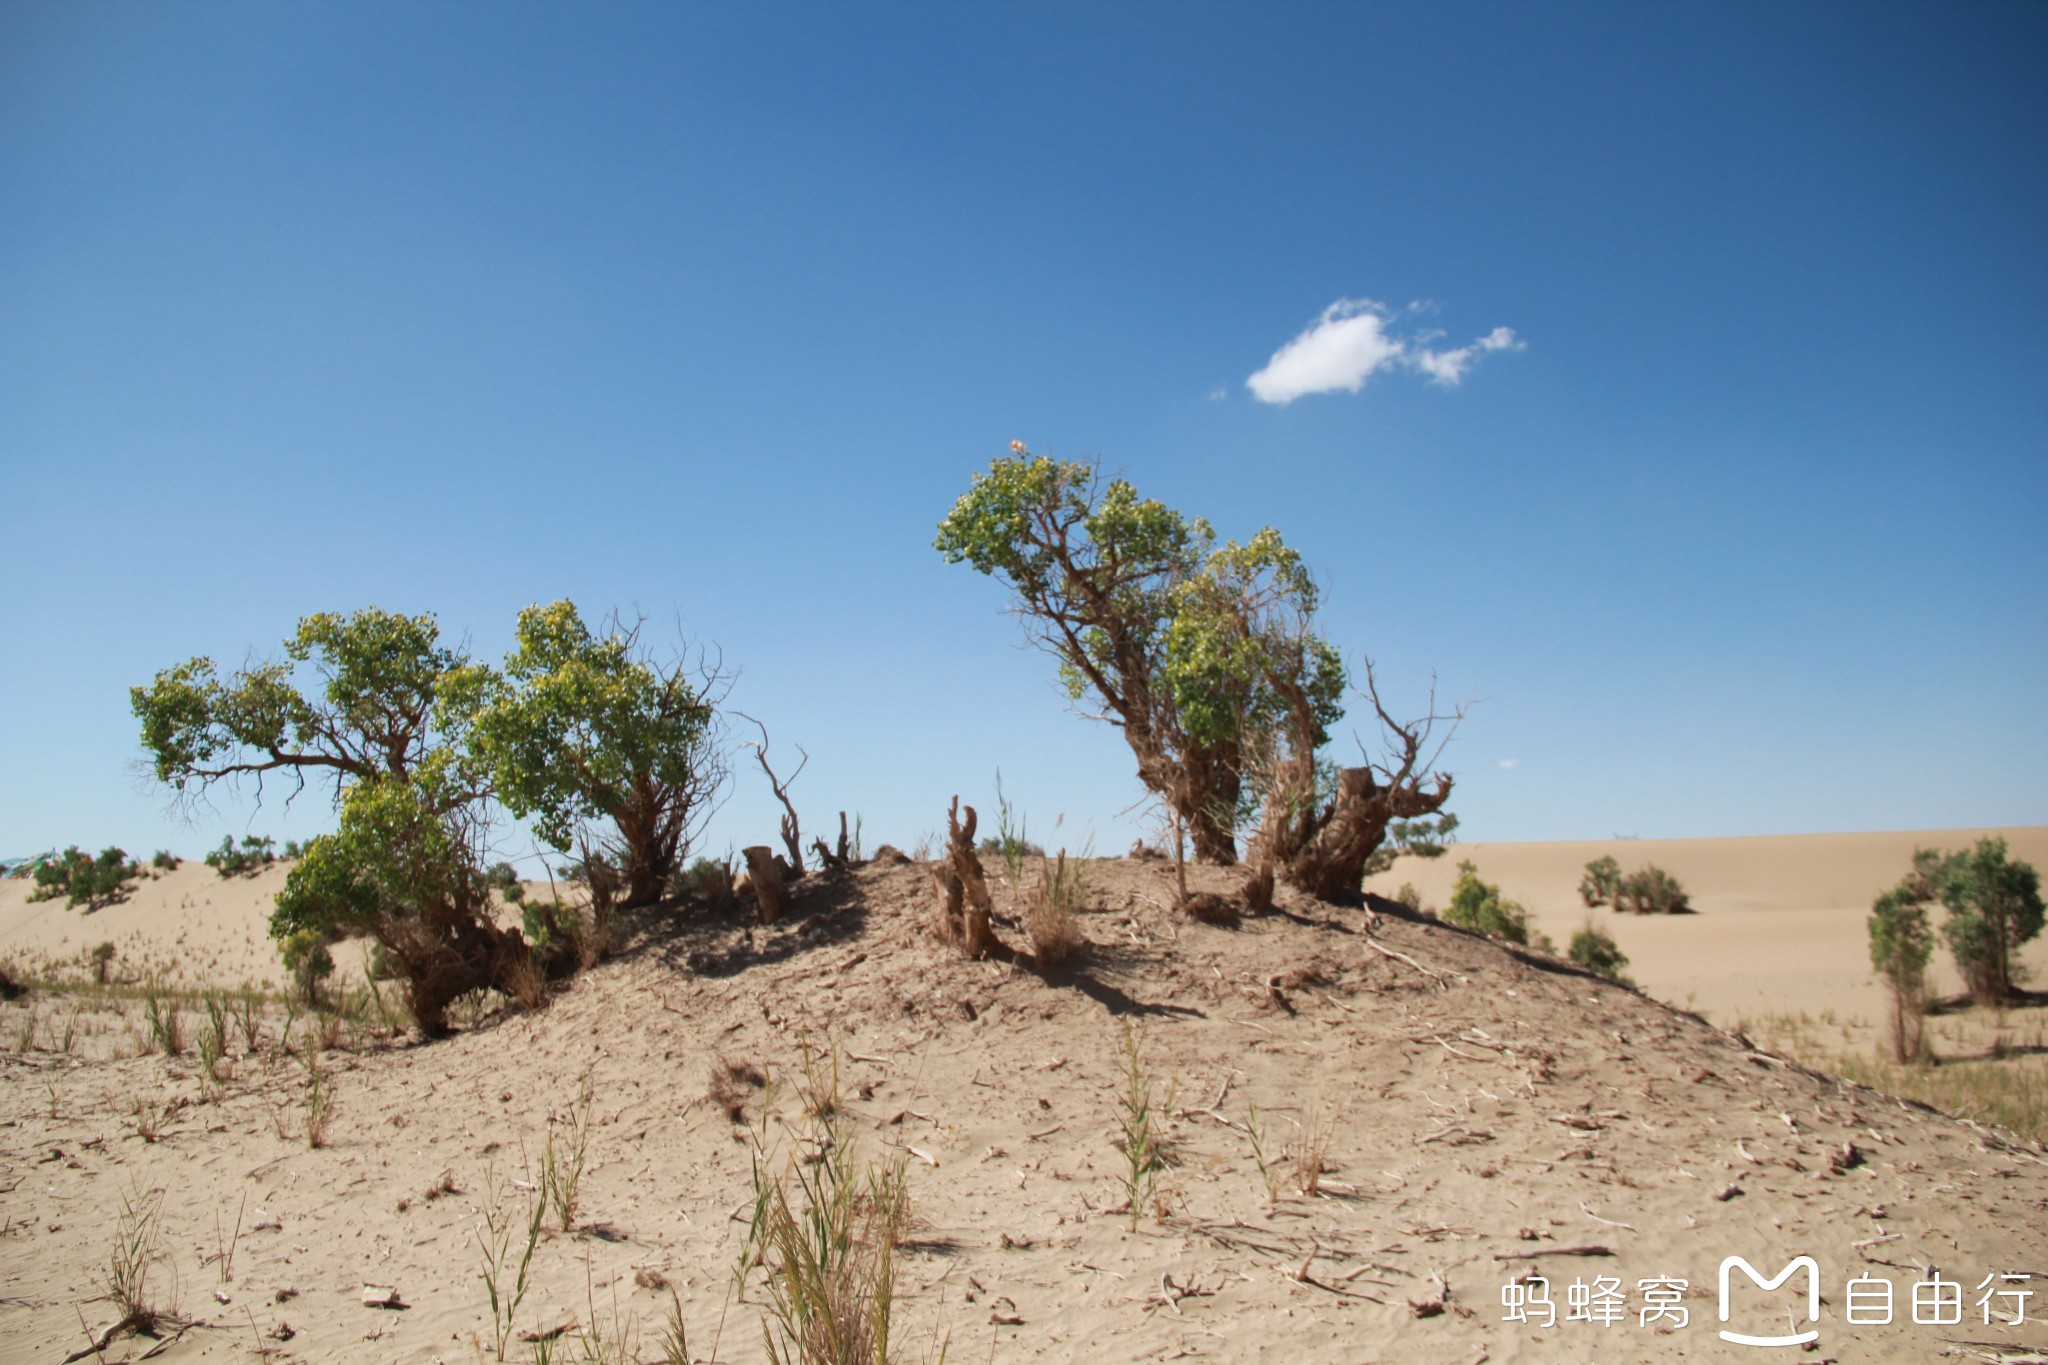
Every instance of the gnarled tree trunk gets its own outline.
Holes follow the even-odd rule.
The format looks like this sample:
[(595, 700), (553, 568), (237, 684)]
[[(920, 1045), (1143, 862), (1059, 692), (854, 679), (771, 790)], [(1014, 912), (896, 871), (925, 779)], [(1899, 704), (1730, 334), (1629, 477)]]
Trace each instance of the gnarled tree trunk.
[(749, 846), (742, 851), (749, 868), (748, 877), (756, 899), (757, 917), (761, 923), (773, 923), (780, 919), (787, 902), (787, 883), (790, 878), (788, 864), (767, 846)]
[(965, 807), (965, 822), (959, 820), (960, 804), (955, 795), (948, 816), (948, 843), (946, 856), (932, 867), (931, 872), (938, 898), (934, 928), (940, 938), (959, 947), (969, 958), (985, 957), (999, 946), (991, 925), (992, 903), (984, 872), (973, 845), (978, 816), (972, 806)]

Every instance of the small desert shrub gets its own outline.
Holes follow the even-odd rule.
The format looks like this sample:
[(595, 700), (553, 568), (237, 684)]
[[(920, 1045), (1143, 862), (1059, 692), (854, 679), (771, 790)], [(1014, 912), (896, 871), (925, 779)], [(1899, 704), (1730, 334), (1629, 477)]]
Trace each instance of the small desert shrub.
[(1867, 921), (1870, 956), (1874, 967), (1885, 980), (1890, 998), (1891, 1050), (1895, 1063), (1923, 1060), (1927, 1054), (1922, 1019), (1926, 1006), (1925, 968), (1931, 955), (1932, 936), (1924, 903), (1916, 894), (1909, 877), (1908, 883), (1878, 896)]
[[(541, 1201), (553, 1215), (560, 1230), (565, 1233), (573, 1231), (580, 1202), (580, 1183), (586, 1166), (594, 1100), (594, 1077), (587, 1071), (582, 1078), (576, 1102), (559, 1121), (551, 1117), (550, 1128), (543, 1150), (540, 1184)], [(557, 1127), (561, 1129), (561, 1140), (557, 1141)]]
[(89, 957), (95, 984), (103, 986), (108, 982), (110, 966), (116, 954), (115, 945), (111, 942), (102, 942), (90, 950)]
[(1085, 942), (1076, 917), (1087, 898), (1087, 875), (1084, 862), (1078, 859), (1070, 865), (1063, 850), (1054, 864), (1041, 865), (1037, 881), (1029, 890), (1024, 915), (1025, 926), (1040, 968), (1058, 967)]
[(1423, 914), (1422, 895), (1412, 883), (1403, 883), (1392, 899), (1417, 914)]
[(1632, 984), (1624, 974), (1628, 961), (1612, 937), (1588, 922), (1574, 934), (1569, 946), (1568, 955), (1571, 961), (1601, 976), (1626, 984)]
[(1579, 893), (1588, 909), (1613, 902), (1622, 878), (1621, 867), (1612, 856), (1604, 856), (1585, 865), (1585, 874), (1579, 886)]
[(26, 987), (18, 983), (6, 965), (0, 963), (0, 1000), (12, 1001), (26, 993)]
[(297, 861), (304, 856), (305, 848), (299, 840), (287, 839), (280, 848), (278, 856), (285, 860)]
[(521, 907), (522, 930), (526, 939), (538, 951), (564, 939), (573, 939), (583, 932), (583, 918), (578, 910), (558, 900), (524, 902)]
[[(768, 1355), (775, 1365), (883, 1365), (892, 1359), (890, 1340), (895, 1281), (895, 1246), (910, 1218), (904, 1168), (900, 1161), (874, 1168), (864, 1166), (850, 1137), (841, 1133), (815, 1164), (796, 1163), (788, 1175), (770, 1182), (756, 1162), (758, 1224), (755, 1229), (766, 1265), (769, 1309), (776, 1328), (768, 1334)], [(794, 1203), (788, 1186), (792, 1175), (797, 1188)]]
[(521, 880), (516, 869), (508, 862), (500, 861), (491, 865), (484, 874), (486, 883), (506, 895), (507, 899), (516, 901), (520, 897), (513, 895), (513, 889), (521, 887)]
[(156, 869), (162, 871), (176, 870), (181, 864), (181, 860), (168, 850), (158, 850), (154, 855), (150, 864)]
[(687, 869), (677, 874), (672, 890), (675, 894), (691, 896), (714, 905), (722, 905), (731, 899), (732, 874), (729, 862), (699, 856)]
[(1460, 876), (1449, 905), (1442, 913), (1442, 920), (1500, 939), (1522, 945), (1531, 944), (1527, 913), (1521, 905), (1504, 897), (1498, 885), (1485, 882), (1479, 878), (1475, 864), (1467, 859), (1459, 864)]
[(1323, 1177), (1334, 1169), (1329, 1159), (1329, 1151), (1337, 1126), (1337, 1116), (1334, 1110), (1327, 1110), (1318, 1102), (1311, 1107), (1293, 1141), (1286, 1146), (1286, 1155), (1293, 1167), (1296, 1187), (1302, 1195), (1313, 1198), (1321, 1192)]
[(150, 1271), (164, 1258), (161, 1234), (162, 1191), (137, 1189), (122, 1196), (122, 1211), (118, 1218), (114, 1245), (102, 1278), (106, 1297), (123, 1315), (114, 1330), (153, 1334), (161, 1314), (148, 1291)]
[(308, 1074), (305, 1096), (305, 1139), (309, 1148), (318, 1149), (325, 1145), (335, 1108), (333, 1082), (320, 1067), (317, 1054), (309, 1052), (306, 1059)]
[(1688, 896), (1675, 877), (1653, 864), (1620, 878), (1613, 894), (1613, 903), (1617, 911), (1636, 914), (1682, 914), (1691, 912)]
[(244, 836), (238, 849), (232, 836), (224, 836), (220, 847), (208, 853), (203, 860), (224, 878), (247, 874), (252, 875), (275, 861), (272, 838), (268, 836)]
[(182, 1012), (174, 999), (166, 999), (153, 992), (145, 996), (145, 1013), (151, 1045), (170, 1057), (182, 1056), (186, 1046)]
[(506, 986), (509, 997), (518, 1009), (529, 1012), (543, 1008), (549, 1001), (549, 985), (545, 969), (536, 951), (529, 949), (520, 960), (513, 964), (507, 975)]
[(1136, 1230), (1143, 1209), (1155, 1189), (1158, 1172), (1166, 1167), (1164, 1146), (1159, 1129), (1160, 1109), (1171, 1109), (1171, 1103), (1154, 1107), (1156, 1078), (1146, 1069), (1138, 1036), (1127, 1021), (1120, 1021), (1122, 1051), (1124, 1055), (1124, 1084), (1117, 1098), (1118, 1145), (1124, 1157), (1124, 1170), (1117, 1176), (1128, 1197), (1132, 1231)]
[(124, 899), (130, 889), (128, 884), (140, 876), (141, 867), (117, 847), (108, 847), (95, 859), (74, 844), (61, 856), (37, 864), (34, 871), (35, 888), (28, 899), (36, 901), (65, 897), (67, 909), (83, 904), (90, 910)]
[(317, 1007), (321, 997), (321, 984), (334, 973), (335, 965), (325, 936), (313, 929), (299, 929), (287, 935), (279, 945), (283, 964), (292, 978), (296, 992), (308, 1007)]

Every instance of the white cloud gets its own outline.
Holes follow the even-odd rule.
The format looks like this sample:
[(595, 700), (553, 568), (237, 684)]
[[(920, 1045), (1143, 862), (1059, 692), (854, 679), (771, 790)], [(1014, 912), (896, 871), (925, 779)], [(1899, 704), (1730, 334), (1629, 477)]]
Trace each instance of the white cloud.
[[(1324, 310), (1319, 319), (1275, 352), (1264, 367), (1249, 377), (1245, 384), (1262, 403), (1285, 405), (1304, 395), (1342, 390), (1357, 392), (1374, 373), (1394, 366), (1424, 374), (1439, 386), (1452, 387), (1460, 383), (1477, 356), (1488, 352), (1525, 349), (1513, 329), (1501, 326), (1466, 346), (1436, 351), (1428, 344), (1443, 334), (1432, 329), (1407, 340), (1393, 334), (1389, 325), (1395, 314), (1372, 300), (1340, 299)], [(1422, 312), (1423, 304), (1409, 304), (1409, 313)]]
[(1519, 766), (1520, 759), (1516, 758), (1508, 758), (1499, 761), (1497, 766), (1502, 769), (1506, 770), (1510, 770)]
[(1373, 302), (1341, 299), (1324, 310), (1319, 320), (1275, 352), (1264, 368), (1248, 378), (1247, 386), (1263, 403), (1286, 404), (1306, 394), (1343, 389), (1356, 392), (1372, 373), (1401, 356), (1404, 347), (1386, 333), (1384, 312)]
[(1217, 387), (1208, 394), (1209, 401), (1214, 402), (1221, 402), (1226, 400), (1227, 396), (1227, 390), (1223, 387)]

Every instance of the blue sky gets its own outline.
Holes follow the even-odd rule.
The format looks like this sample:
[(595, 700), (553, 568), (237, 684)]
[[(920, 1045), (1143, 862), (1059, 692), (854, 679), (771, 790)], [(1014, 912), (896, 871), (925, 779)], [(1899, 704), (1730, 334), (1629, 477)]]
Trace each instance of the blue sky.
[[(227, 832), (314, 833), (329, 817), (310, 794), (290, 811), (228, 801), (188, 828), (139, 779), (126, 688), (195, 653), (233, 663), (274, 650), (302, 613), (372, 605), (429, 612), (487, 657), (504, 651), (519, 606), (563, 597), (716, 643), (743, 672), (734, 700), (813, 758), (795, 793), (811, 824), (859, 810), (871, 839), (914, 840), (958, 793), (987, 805), (994, 773), (1048, 841), (1123, 846), (1139, 791), (1119, 737), (1066, 713), (1046, 661), (1023, 651), (998, 587), (929, 548), (938, 517), (1010, 440), (1103, 464), (1234, 538), (1273, 524), (1309, 557), (1324, 588), (1326, 632), (1412, 711), (1427, 693), (1477, 702), (1447, 755), (1469, 839), (1678, 836), (2047, 822), (2048, 202), (2048, 10), (2038, 5), (118, 5), (14, 3), (0, 20), (0, 855), (75, 842), (195, 853)], [(766, 786), (743, 769), (713, 845), (773, 835)]]

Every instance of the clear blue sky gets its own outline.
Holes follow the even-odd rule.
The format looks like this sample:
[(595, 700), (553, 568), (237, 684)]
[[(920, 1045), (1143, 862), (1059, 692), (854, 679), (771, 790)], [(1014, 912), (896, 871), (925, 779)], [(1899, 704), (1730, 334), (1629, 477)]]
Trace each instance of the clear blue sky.
[[(141, 781), (126, 688), (195, 653), (233, 664), (275, 649), (301, 613), (372, 605), (429, 612), (488, 657), (503, 652), (518, 607), (565, 596), (717, 642), (744, 673), (734, 699), (814, 758), (796, 793), (812, 824), (858, 809), (871, 839), (914, 840), (959, 792), (986, 805), (995, 771), (1049, 842), (1127, 843), (1138, 786), (1118, 735), (1065, 713), (1046, 660), (1023, 652), (997, 586), (931, 551), (935, 522), (1008, 441), (1104, 464), (1235, 538), (1272, 523), (1308, 555), (1325, 589), (1327, 633), (1412, 710), (1434, 670), (1446, 700), (1479, 699), (1447, 757), (1469, 839), (1707, 835), (2048, 822), (2048, 93), (2048, 6), (1536, 5), (9, 4), (0, 16), (0, 855), (74, 842), (196, 853), (226, 832), (313, 833), (329, 819), (312, 793), (290, 812), (231, 803), (184, 828)], [(712, 842), (772, 836), (766, 789), (745, 770)]]

